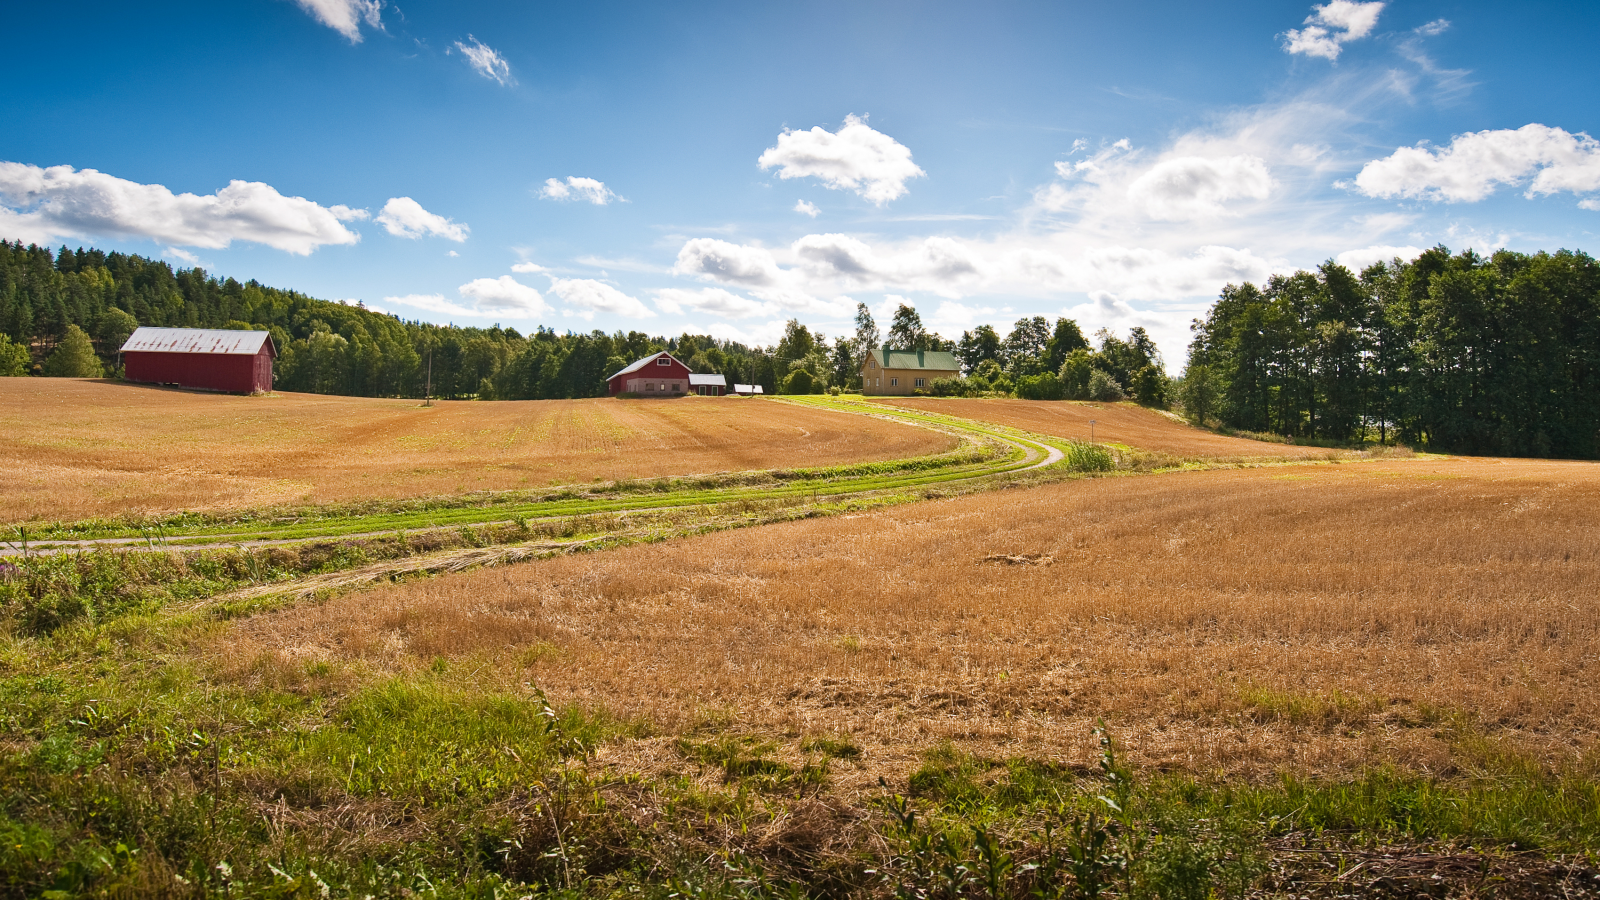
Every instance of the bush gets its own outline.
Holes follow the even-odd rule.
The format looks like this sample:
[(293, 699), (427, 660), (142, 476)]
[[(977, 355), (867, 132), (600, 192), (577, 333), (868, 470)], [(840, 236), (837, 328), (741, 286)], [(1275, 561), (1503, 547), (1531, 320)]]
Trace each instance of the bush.
[(1089, 378), (1087, 388), (1088, 399), (1100, 402), (1115, 402), (1125, 399), (1125, 395), (1121, 385), (1108, 374), (1100, 370), (1094, 370)]
[(1038, 375), (1026, 376), (1019, 379), (1016, 386), (1016, 393), (1019, 398), (1034, 400), (1063, 400), (1063, 390), (1061, 382), (1056, 374), (1048, 373)]
[(99, 378), (104, 374), (102, 365), (94, 350), (93, 344), (87, 333), (76, 325), (68, 325), (64, 338), (45, 363), (43, 374), (50, 377)]
[(809, 394), (813, 392), (814, 379), (810, 373), (804, 369), (797, 369), (788, 376), (784, 383), (784, 394)]
[(976, 392), (976, 388), (968, 382), (959, 378), (939, 378), (931, 381), (924, 393), (939, 397), (964, 397), (973, 396)]
[(26, 376), (30, 374), (32, 366), (32, 360), (28, 348), (24, 345), (12, 342), (7, 335), (0, 334), (0, 377)]

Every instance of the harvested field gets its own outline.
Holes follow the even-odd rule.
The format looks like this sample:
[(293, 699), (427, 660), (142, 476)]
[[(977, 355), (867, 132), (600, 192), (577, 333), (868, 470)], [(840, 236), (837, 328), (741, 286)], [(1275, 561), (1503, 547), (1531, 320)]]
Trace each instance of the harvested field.
[(1004, 425), (1040, 434), (1085, 441), (1090, 437), (1089, 419), (1095, 419), (1094, 438), (1097, 442), (1119, 444), (1142, 450), (1189, 458), (1323, 458), (1331, 455), (1327, 449), (1289, 445), (1225, 436), (1193, 428), (1169, 416), (1131, 403), (1105, 404), (1068, 401), (1037, 401), (1004, 399), (930, 398), (897, 398), (878, 401), (884, 404)]
[(426, 410), (416, 401), (291, 394), (251, 397), (196, 393), (88, 380), (0, 378), (0, 464), (8, 475), (0, 484), (0, 521), (68, 521), (128, 512), (150, 514), (183, 510), (213, 511), (273, 505), (416, 497), (617, 479), (885, 460), (940, 452), (954, 446), (954, 439), (927, 429), (756, 399), (693, 397), (670, 401), (614, 401), (441, 402)]
[[(439, 659), (462, 658), (487, 688), (539, 684), (558, 702), (575, 702), (650, 721), (670, 736), (713, 721), (740, 730), (793, 735), (846, 735), (865, 752), (859, 767), (838, 770), (841, 785), (867, 789), (880, 774), (903, 779), (925, 751), (946, 741), (977, 754), (1090, 763), (1089, 725), (1103, 715), (1139, 766), (1260, 781), (1279, 772), (1345, 776), (1382, 763), (1434, 777), (1475, 770), (1491, 760), (1526, 758), (1549, 770), (1592, 771), (1600, 702), (1600, 465), (1536, 461), (1415, 459), (1097, 479), (720, 534), (377, 588), (236, 623), (216, 636), (215, 665), (243, 683), (303, 671), (309, 660), (364, 671), (422, 672)], [(667, 738), (610, 745), (602, 758), (651, 771), (683, 765)]]

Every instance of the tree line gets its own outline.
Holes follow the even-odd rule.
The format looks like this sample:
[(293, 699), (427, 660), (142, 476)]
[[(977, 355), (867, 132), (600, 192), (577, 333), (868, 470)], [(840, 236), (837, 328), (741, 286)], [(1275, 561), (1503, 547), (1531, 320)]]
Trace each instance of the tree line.
[(1194, 323), (1188, 364), (1179, 394), (1188, 416), (1238, 429), (1341, 442), (1376, 439), (1462, 453), (1595, 459), (1600, 453), (1600, 409), (1595, 400), (1600, 383), (1600, 267), (1583, 252), (1454, 254), (1441, 245), (1408, 262), (1397, 260), (1368, 267), (1358, 275), (1330, 261), (1314, 271), (1273, 277), (1263, 286), (1229, 284), (1205, 318)]
[(708, 336), (659, 337), (637, 332), (562, 334), (542, 327), (526, 337), (513, 328), (439, 326), (259, 284), (213, 277), (200, 268), (174, 270), (167, 262), (129, 254), (88, 249), (50, 248), (0, 241), (0, 374), (94, 376), (116, 372), (118, 350), (137, 326), (268, 330), (279, 352), (274, 385), (281, 390), (358, 396), (511, 399), (579, 398), (606, 395), (606, 377), (641, 356), (667, 349), (706, 371), (735, 373), (775, 391), (779, 367), (768, 352)]
[(279, 351), (274, 384), (281, 390), (361, 396), (502, 399), (542, 399), (604, 396), (607, 377), (636, 359), (661, 350), (671, 351), (695, 372), (724, 374), (731, 383), (760, 384), (768, 394), (860, 389), (859, 369), (868, 350), (882, 348), (953, 351), (969, 378), (933, 383), (932, 392), (947, 394), (1012, 394), (1045, 399), (1121, 399), (1126, 391), (1145, 403), (1164, 404), (1166, 382), (1155, 345), (1141, 328), (1124, 340), (1102, 331), (1094, 349), (1071, 319), (1022, 318), (1004, 339), (987, 324), (950, 341), (925, 327), (915, 307), (901, 303), (884, 335), (865, 306), (858, 304), (855, 333), (833, 338), (791, 319), (777, 345), (754, 347), (705, 335), (653, 336), (638, 332), (563, 334), (542, 327), (526, 337), (514, 329), (439, 326), (250, 282), (215, 278), (200, 268), (174, 270), (166, 261), (92, 249), (49, 248), (0, 241), (0, 374), (93, 377), (116, 372), (118, 350), (137, 326), (266, 330)]

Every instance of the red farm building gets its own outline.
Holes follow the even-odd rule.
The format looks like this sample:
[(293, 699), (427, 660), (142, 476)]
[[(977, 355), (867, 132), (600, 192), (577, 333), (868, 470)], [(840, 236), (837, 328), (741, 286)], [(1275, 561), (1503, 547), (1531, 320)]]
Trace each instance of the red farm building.
[(689, 390), (691, 374), (689, 368), (666, 351), (643, 358), (617, 372), (608, 379), (609, 395), (614, 396), (625, 392), (648, 397), (667, 397), (682, 396)]
[(238, 393), (267, 393), (273, 389), (273, 362), (277, 352), (270, 335), (263, 331), (138, 327), (121, 348), (126, 381), (176, 385), (187, 388)]

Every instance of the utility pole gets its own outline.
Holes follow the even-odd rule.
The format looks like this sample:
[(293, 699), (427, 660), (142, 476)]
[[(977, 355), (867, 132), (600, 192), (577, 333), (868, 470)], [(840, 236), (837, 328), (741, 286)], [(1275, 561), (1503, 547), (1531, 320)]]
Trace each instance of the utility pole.
[(1092, 419), (1088, 423), (1091, 429), (1091, 444), (1094, 443), (1094, 428), (1096, 424), (1096, 420)]

